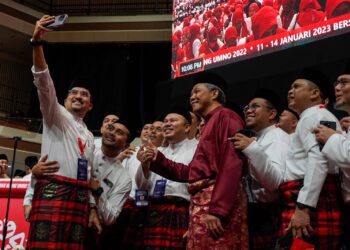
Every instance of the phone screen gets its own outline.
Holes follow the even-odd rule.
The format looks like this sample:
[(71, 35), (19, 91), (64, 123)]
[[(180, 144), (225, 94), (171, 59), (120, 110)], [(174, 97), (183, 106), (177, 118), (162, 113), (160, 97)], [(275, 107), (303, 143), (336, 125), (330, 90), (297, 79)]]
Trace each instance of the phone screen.
[(325, 126), (334, 130), (336, 130), (336, 122), (334, 121), (320, 121), (320, 124)]

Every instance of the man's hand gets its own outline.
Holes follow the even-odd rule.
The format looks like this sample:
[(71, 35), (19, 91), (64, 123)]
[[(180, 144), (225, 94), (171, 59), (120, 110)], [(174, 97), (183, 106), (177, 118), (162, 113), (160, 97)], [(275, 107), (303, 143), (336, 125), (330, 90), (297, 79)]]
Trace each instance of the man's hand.
[(124, 159), (129, 158), (135, 153), (133, 152), (136, 152), (135, 148), (131, 147), (130, 147), (126, 149), (120, 153), (119, 154), (117, 157), (117, 158), (121, 163)]
[(221, 223), (221, 219), (213, 215), (208, 214), (208, 215), (205, 216), (203, 220), (207, 227), (208, 231), (212, 236), (215, 240), (219, 238), (223, 235), (224, 231), (224, 229)]
[(100, 187), (100, 181), (96, 178), (90, 178), (89, 185), (90, 189), (95, 191), (96, 190)]
[(90, 227), (94, 227), (97, 231), (98, 234), (101, 234), (102, 232), (102, 227), (97, 213), (96, 209), (91, 209), (90, 212), (89, 218), (89, 222), (88, 226)]
[(35, 27), (32, 38), (33, 38), (34, 41), (38, 41), (43, 39), (45, 32), (50, 31), (52, 30), (45, 27), (45, 26), (53, 22), (54, 22), (55, 18), (54, 16), (44, 15), (41, 19), (37, 21)]
[(26, 221), (29, 222), (30, 215), (32, 207), (31, 205), (24, 205), (24, 216)]
[(318, 125), (317, 128), (314, 129), (313, 132), (315, 135), (317, 141), (323, 144), (325, 144), (329, 138), (331, 136), (336, 133), (338, 132), (334, 130), (323, 125)]
[(349, 117), (344, 117), (340, 120), (340, 124), (343, 131), (348, 132), (348, 129), (350, 125), (350, 117), (348, 116)]
[(303, 238), (303, 235), (310, 238), (310, 234), (314, 231), (310, 224), (310, 210), (307, 208), (302, 209), (296, 208), (294, 214), (291, 219), (291, 221), (287, 229), (286, 228), (287, 231), (292, 230), (293, 236), (297, 238)]
[(243, 150), (247, 148), (252, 142), (256, 140), (256, 138), (254, 137), (250, 138), (240, 133), (236, 133), (234, 137), (228, 138), (229, 140), (233, 141), (235, 149), (242, 151)]
[(155, 160), (156, 157), (158, 152), (157, 147), (152, 144), (153, 143), (149, 141), (147, 144), (148, 145), (142, 145), (139, 150), (137, 154), (137, 158), (142, 164), (147, 163)]
[(45, 156), (41, 158), (37, 164), (32, 168), (32, 174), (36, 177), (38, 178), (46, 176), (53, 175), (59, 170), (59, 166), (56, 164), (59, 162), (55, 161), (47, 161), (48, 157), (46, 154)]

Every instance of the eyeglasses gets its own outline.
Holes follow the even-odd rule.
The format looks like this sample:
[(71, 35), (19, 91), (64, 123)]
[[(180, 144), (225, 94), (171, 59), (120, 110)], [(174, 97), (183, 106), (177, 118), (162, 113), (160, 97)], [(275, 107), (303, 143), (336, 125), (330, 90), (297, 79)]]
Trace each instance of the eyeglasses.
[(256, 111), (256, 109), (260, 108), (265, 107), (269, 109), (271, 109), (271, 107), (259, 105), (260, 104), (253, 103), (253, 104), (245, 106), (243, 109), (244, 114), (245, 114), (250, 110), (254, 112)]
[(339, 83), (341, 87), (343, 87), (349, 83), (350, 83), (350, 79), (341, 78), (343, 79), (336, 80), (334, 83), (334, 87), (336, 87)]
[(70, 90), (67, 92), (71, 95), (74, 95), (75, 96), (79, 94), (83, 97), (90, 97), (90, 93), (89, 92), (84, 90), (79, 90), (81, 91), (74, 89)]

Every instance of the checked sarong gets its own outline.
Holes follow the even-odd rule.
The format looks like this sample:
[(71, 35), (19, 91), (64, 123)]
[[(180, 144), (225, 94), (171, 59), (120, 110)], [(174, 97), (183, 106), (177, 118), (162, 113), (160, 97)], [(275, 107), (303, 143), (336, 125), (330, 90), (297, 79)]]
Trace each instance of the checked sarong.
[[(341, 218), (341, 196), (340, 181), (338, 175), (328, 175), (325, 181), (319, 197), (319, 200), (316, 209), (312, 210), (310, 215), (311, 225), (314, 231), (310, 239), (306, 240), (315, 245), (315, 250), (339, 250), (342, 231)], [(303, 180), (296, 180), (281, 184), (279, 188), (283, 195), (284, 199), (282, 217), (283, 229), (287, 228), (294, 213), (298, 194), (303, 185)]]
[(54, 176), (43, 179), (38, 179), (35, 188), (30, 219), (30, 225), (29, 236), (26, 249), (33, 250), (53, 249), (58, 250), (82, 250), (84, 247), (85, 233), (88, 225), (89, 207), (89, 199), (87, 182), (77, 181), (77, 180), (61, 176)]

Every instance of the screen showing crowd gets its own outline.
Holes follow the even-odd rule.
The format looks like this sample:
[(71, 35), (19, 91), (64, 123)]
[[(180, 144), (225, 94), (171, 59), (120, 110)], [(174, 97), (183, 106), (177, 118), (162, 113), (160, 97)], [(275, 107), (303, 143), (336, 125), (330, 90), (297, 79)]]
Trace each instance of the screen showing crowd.
[(350, 0), (217, 0), (174, 0), (172, 43), (172, 77), (176, 77), (215, 67), (293, 46), (350, 31)]

